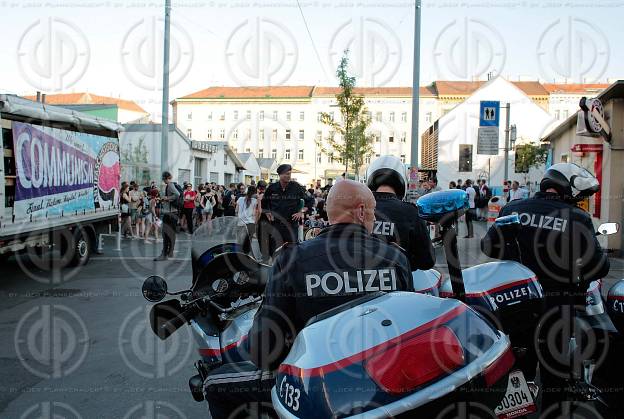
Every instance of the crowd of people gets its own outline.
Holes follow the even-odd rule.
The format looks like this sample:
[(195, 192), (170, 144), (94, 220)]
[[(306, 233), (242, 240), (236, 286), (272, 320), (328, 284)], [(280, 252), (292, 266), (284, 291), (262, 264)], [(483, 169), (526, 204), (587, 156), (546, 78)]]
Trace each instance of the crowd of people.
[[(163, 231), (167, 225), (175, 232), (180, 231), (192, 234), (199, 226), (216, 218), (226, 216), (237, 216), (246, 227), (246, 237), (244, 241), (244, 251), (251, 252), (251, 241), (254, 236), (261, 237), (263, 220), (275, 224), (268, 214), (279, 212), (278, 208), (268, 211), (270, 203), (261, 204), (267, 188), (280, 182), (251, 181), (248, 185), (241, 183), (231, 183), (227, 186), (211, 182), (194, 185), (189, 182), (178, 183), (174, 182), (170, 173), (165, 172), (162, 179), (165, 185), (164, 191), (153, 181), (148, 185), (141, 186), (136, 181), (122, 182), (120, 195), (121, 217), (122, 221), (121, 232), (124, 238), (144, 240), (148, 245), (165, 241), (165, 249), (160, 259), (172, 257), (176, 234), (169, 234), (167, 238)], [(303, 192), (308, 212), (306, 218), (328, 221), (325, 209), (325, 201), (332, 182), (322, 187), (319, 179)], [(262, 249), (263, 259), (268, 259), (279, 245), (285, 241), (272, 239), (270, 232), (266, 232), (268, 237)], [(285, 184), (290, 183), (290, 166), (284, 165), (279, 170), (281, 177), (288, 171), (288, 179)], [(287, 232), (281, 231), (284, 238), (288, 236)], [(279, 200), (272, 205), (279, 208)]]

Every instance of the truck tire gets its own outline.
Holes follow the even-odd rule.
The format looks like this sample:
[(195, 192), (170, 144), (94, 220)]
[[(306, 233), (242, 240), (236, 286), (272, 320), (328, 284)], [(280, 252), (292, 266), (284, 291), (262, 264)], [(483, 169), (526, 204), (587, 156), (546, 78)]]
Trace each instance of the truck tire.
[(82, 266), (86, 264), (89, 260), (91, 256), (92, 250), (92, 246), (91, 239), (88, 233), (82, 228), (79, 228), (75, 230), (73, 238), (73, 244), (72, 248), (67, 250), (73, 253), (71, 256), (70, 263), (71, 266)]

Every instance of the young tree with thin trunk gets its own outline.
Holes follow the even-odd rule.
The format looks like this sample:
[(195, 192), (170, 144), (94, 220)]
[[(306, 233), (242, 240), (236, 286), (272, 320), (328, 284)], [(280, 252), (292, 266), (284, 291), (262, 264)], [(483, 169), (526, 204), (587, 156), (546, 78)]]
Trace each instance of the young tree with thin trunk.
[(349, 165), (351, 164), (357, 177), (366, 156), (373, 153), (373, 136), (366, 132), (370, 122), (363, 96), (354, 93), (356, 78), (349, 75), (347, 69), (349, 61), (348, 55), (349, 51), (345, 50), (336, 72), (341, 90), (336, 96), (337, 106), (340, 110), (341, 118), (340, 122), (333, 119), (330, 113), (325, 112), (321, 113), (321, 121), (332, 128), (330, 135), (325, 139), (316, 140), (318, 146), (324, 154), (336, 155), (345, 166), (345, 174), (348, 174)]

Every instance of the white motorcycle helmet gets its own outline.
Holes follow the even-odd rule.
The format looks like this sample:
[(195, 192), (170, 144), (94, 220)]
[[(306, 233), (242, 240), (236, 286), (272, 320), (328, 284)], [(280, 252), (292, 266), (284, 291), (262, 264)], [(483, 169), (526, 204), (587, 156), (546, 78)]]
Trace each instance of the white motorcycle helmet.
[(406, 176), (406, 170), (404, 165), (398, 157), (389, 155), (385, 155), (375, 159), (368, 167), (367, 172), (367, 185), (373, 192), (383, 185), (387, 185), (393, 188), (398, 198), (402, 199), (405, 194), (407, 181)]
[(561, 198), (566, 201), (571, 201), (575, 202), (590, 196), (599, 191), (600, 186), (597, 178), (584, 168), (574, 163), (558, 163), (547, 169), (540, 183), (540, 191), (545, 192), (550, 188), (555, 189)]

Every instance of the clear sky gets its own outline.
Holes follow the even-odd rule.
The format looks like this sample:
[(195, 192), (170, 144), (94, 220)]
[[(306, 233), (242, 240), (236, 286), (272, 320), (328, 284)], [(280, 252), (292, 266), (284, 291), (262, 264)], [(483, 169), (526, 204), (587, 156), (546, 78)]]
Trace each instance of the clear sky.
[[(334, 75), (336, 63), (345, 48), (350, 47), (354, 72), (359, 76), (358, 85), (411, 86), (412, 80), (414, 18), (414, 1), (390, 0), (299, 0), (305, 21), (295, 0), (232, 0), (226, 1), (172, 0), (172, 52), (171, 99), (214, 85), (331, 85), (336, 83)], [(511, 79), (603, 82), (624, 77), (624, 56), (619, 45), (624, 39), (624, 1), (519, 1), (501, 0), (431, 1), (423, 0), (421, 50), (421, 85), (437, 79), (467, 80), (485, 77), (490, 70)], [(0, 92), (32, 94), (36, 91), (89, 92), (135, 100), (159, 118), (164, 1), (98, 0), (15, 1), (0, 0)]]

